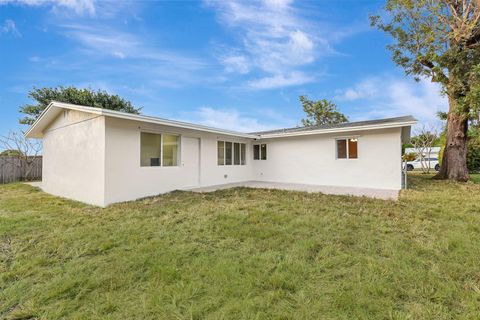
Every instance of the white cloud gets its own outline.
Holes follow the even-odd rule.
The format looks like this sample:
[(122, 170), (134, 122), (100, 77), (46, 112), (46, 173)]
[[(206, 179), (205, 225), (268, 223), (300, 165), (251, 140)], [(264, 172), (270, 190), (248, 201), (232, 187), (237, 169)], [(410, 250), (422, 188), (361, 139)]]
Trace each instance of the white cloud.
[(291, 86), (304, 84), (310, 82), (314, 80), (314, 78), (301, 72), (295, 72), (288, 74), (279, 74), (258, 79), (247, 82), (247, 86), (256, 89), (269, 89), (274, 88)]
[(8, 34), (8, 33), (12, 34), (16, 36), (21, 36), (20, 32), (18, 30), (14, 21), (10, 19), (6, 19), (3, 24), (3, 25), (0, 26), (0, 34), (5, 33), (3, 34)]
[(52, 7), (54, 11), (60, 10), (60, 8), (72, 10), (77, 14), (81, 15), (85, 14), (94, 15), (96, 11), (95, 6), (95, 0), (0, 0), (0, 4), (17, 4), (31, 6), (48, 6)]
[(241, 74), (245, 74), (249, 72), (251, 67), (247, 57), (240, 55), (230, 55), (232, 56), (227, 56), (223, 58), (222, 63), (224, 65), (227, 72), (237, 72)]
[[(217, 13), (222, 24), (234, 31), (238, 31), (238, 36), (241, 44), (237, 47), (225, 50), (228, 52), (220, 59), (228, 72), (236, 71), (241, 74), (245, 74), (255, 69), (264, 74), (264, 80), (257, 86), (258, 80), (250, 81), (258, 88), (267, 89), (310, 82), (314, 80), (314, 76), (303, 76), (301, 81), (290, 81), (286, 79), (293, 79), (292, 74), (299, 74), (301, 68), (316, 61), (319, 56), (326, 53), (332, 52), (327, 40), (321, 37), (316, 33), (315, 28), (292, 7), (293, 1), (285, 0), (268, 0), (253, 2), (235, 0), (231, 1), (216, 1), (206, 0), (207, 5), (213, 7)], [(235, 57), (235, 59), (226, 59), (225, 57)], [(263, 81), (269, 84), (263, 85)]]
[(446, 111), (448, 108), (448, 102), (446, 97), (441, 94), (441, 87), (437, 84), (425, 79), (418, 82), (410, 79), (385, 76), (367, 78), (361, 81), (356, 85), (350, 88), (339, 90), (336, 99), (347, 102), (354, 103), (358, 106), (351, 118), (354, 120), (359, 120), (373, 118), (398, 116), (411, 114), (423, 123), (439, 123), (436, 114), (439, 111)]
[(343, 90), (338, 90), (337, 92), (336, 99), (342, 101), (353, 101), (361, 99), (367, 99), (375, 97), (378, 93), (379, 87), (381, 83), (381, 79), (371, 77), (373, 78), (368, 78), (363, 80), (359, 83), (353, 87)]
[(187, 121), (189, 121), (217, 128), (222, 128), (242, 132), (252, 132), (264, 130), (275, 129), (279, 127), (271, 123), (263, 123), (253, 117), (244, 115), (234, 109), (218, 109), (210, 107), (202, 107), (190, 114)]
[(113, 56), (120, 59), (127, 59), (127, 58), (151, 61), (184, 70), (196, 70), (204, 67), (204, 62), (198, 59), (186, 56), (179, 53), (160, 49), (150, 45), (142, 36), (135, 34), (113, 30), (102, 25), (93, 25), (87, 26), (76, 24), (62, 25), (62, 27), (66, 36), (76, 41), (89, 53), (96, 55), (106, 55)]

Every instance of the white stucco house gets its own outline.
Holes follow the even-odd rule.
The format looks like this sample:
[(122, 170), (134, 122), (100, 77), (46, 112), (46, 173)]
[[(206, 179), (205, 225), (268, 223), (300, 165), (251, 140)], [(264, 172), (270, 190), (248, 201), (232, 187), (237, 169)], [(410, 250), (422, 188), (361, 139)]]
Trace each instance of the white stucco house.
[(106, 206), (113, 203), (132, 200), (175, 190), (201, 190), (210, 187), (242, 185), (272, 186), (335, 193), (376, 195), (380, 197), (395, 198), (402, 186), (401, 145), (410, 139), (410, 129), (417, 121), (410, 116), (369, 121), (345, 123), (340, 125), (303, 127), (252, 133), (243, 133), (142, 115), (137, 115), (97, 108), (53, 102), (44, 111), (26, 133), (27, 138), (43, 138), (43, 176), (41, 188), (48, 193), (100, 206)]

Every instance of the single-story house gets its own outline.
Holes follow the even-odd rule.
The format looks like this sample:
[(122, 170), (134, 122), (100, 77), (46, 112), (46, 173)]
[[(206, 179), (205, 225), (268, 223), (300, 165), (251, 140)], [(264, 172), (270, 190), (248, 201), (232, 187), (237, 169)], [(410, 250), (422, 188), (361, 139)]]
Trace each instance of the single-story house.
[(412, 116), (408, 116), (378, 120), (345, 123), (337, 125), (302, 127), (250, 133), (243, 133), (184, 122), (57, 102), (52, 102), (37, 119), (25, 134), (27, 138), (43, 138), (43, 174), (41, 188), (48, 193), (100, 206), (106, 206), (113, 203), (132, 200), (176, 190), (203, 190), (200, 188), (256, 183), (267, 185), (335, 193), (376, 195), (383, 192), (393, 198), (402, 187), (402, 144), (409, 140), (411, 126), (417, 122)]

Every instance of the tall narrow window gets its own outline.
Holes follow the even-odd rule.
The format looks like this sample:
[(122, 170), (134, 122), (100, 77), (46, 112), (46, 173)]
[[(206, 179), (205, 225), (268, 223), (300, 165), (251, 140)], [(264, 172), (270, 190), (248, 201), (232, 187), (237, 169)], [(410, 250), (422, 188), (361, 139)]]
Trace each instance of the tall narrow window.
[(349, 159), (354, 159), (358, 158), (358, 141), (355, 137), (355, 139), (348, 139), (348, 149)]
[(347, 157), (347, 147), (345, 138), (340, 140), (337, 140), (337, 158), (340, 159), (346, 159)]
[(262, 144), (261, 147), (261, 160), (266, 160), (267, 158), (267, 146), (266, 144)]
[(253, 145), (253, 159), (256, 160), (260, 160), (260, 145)]
[(217, 164), (220, 165), (224, 165), (225, 163), (225, 142), (223, 141), (217, 141)]
[(241, 165), (245, 165), (246, 163), (246, 145), (247, 144), (244, 143), (240, 144), (240, 163)]
[(234, 165), (240, 165), (240, 144), (238, 143), (234, 143), (233, 146), (234, 146), (234, 150), (233, 154), (234, 158)]
[(165, 134), (161, 137), (163, 137), (163, 154), (162, 165), (165, 166), (177, 166), (178, 164), (179, 136), (175, 135)]
[(351, 138), (349, 139), (340, 139), (336, 140), (337, 158), (338, 159), (357, 159), (358, 157), (358, 140), (355, 138)]
[(225, 142), (225, 165), (232, 165), (232, 142)]
[(151, 133), (141, 132), (141, 166), (147, 167), (148, 166), (160, 166), (161, 150), (161, 134), (155, 134)]

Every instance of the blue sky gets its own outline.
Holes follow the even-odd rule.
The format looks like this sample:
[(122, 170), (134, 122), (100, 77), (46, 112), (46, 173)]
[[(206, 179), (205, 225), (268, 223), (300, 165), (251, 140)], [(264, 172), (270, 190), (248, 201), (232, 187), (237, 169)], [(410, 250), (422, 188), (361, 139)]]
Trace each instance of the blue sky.
[(306, 95), (313, 99), (330, 98), (351, 121), (411, 114), (423, 122), (435, 122), (435, 111), (446, 109), (446, 100), (439, 93), (438, 87), (428, 81), (415, 82), (404, 75), (402, 70), (391, 62), (390, 54), (385, 48), (391, 39), (369, 26), (368, 15), (381, 12), (384, 1), (300, 1), (280, 0), (248, 1), (236, 0), (212, 1), (106, 1), (84, 0), (0, 0), (0, 135), (18, 127), (18, 107), (29, 102), (27, 92), (33, 87), (64, 85), (106, 90), (131, 100), (135, 106), (143, 107), (144, 114), (194, 122), (219, 127), (244, 131), (296, 126), (304, 115), (297, 96)]

